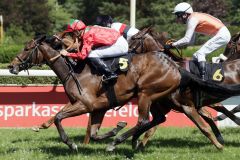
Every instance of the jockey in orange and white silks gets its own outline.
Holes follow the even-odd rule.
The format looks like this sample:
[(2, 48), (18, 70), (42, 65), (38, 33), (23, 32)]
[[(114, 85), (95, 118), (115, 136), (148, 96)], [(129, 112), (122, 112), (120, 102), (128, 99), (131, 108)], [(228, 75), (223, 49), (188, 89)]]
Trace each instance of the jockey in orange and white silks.
[[(101, 58), (112, 57), (114, 57), (127, 54), (128, 52), (128, 44), (126, 40), (116, 30), (109, 28), (97, 26), (86, 26), (82, 21), (78, 20), (73, 20), (68, 26), (67, 30), (64, 32), (73, 32), (78, 31), (79, 33), (79, 38), (82, 43), (82, 48), (76, 53), (67, 53), (64, 50), (61, 54), (68, 56), (75, 59), (80, 59), (82, 60), (88, 57), (91, 61), (94, 67), (105, 75), (105, 80), (114, 79), (112, 78), (117, 78), (117, 75), (111, 71)], [(94, 50), (91, 48), (95, 48)]]
[(102, 26), (112, 28), (118, 31), (125, 39), (130, 40), (130, 38), (134, 35), (140, 31), (134, 27), (131, 27), (123, 23), (117, 22), (113, 22), (113, 20), (111, 16), (107, 15), (99, 15), (101, 16), (97, 16), (96, 20), (96, 24)]
[[(194, 33), (200, 33), (206, 35), (211, 36), (211, 39), (210, 39), (198, 50), (193, 54), (193, 58), (198, 60), (200, 71), (202, 71), (202, 77), (204, 73), (205, 75), (205, 67), (206, 61), (205, 57), (209, 54), (216, 50), (225, 45), (230, 41), (231, 35), (229, 31), (225, 25), (218, 19), (210, 15), (205, 13), (193, 12), (191, 5), (185, 2), (183, 2), (176, 5), (173, 12), (177, 17), (177, 21), (181, 23), (185, 23), (187, 27), (187, 29), (184, 37), (177, 41), (172, 43), (171, 46), (175, 46), (176, 47), (184, 45), (189, 44), (193, 41), (194, 37)], [(221, 54), (219, 58), (226, 60), (226, 58)]]

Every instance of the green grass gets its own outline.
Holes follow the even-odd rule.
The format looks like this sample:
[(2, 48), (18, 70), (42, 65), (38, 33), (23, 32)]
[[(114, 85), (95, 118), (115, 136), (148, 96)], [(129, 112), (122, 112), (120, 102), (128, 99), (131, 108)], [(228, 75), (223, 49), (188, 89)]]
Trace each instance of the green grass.
[[(221, 129), (222, 132), (225, 139), (225, 147), (223, 151), (219, 151), (211, 144), (207, 138), (202, 135), (198, 129), (194, 128), (168, 128), (162, 127), (157, 130), (157, 132), (148, 144), (144, 151), (140, 152), (134, 151), (131, 148), (131, 141), (129, 140), (124, 143), (119, 145), (113, 153), (106, 152), (105, 149), (107, 145), (112, 139), (99, 142), (92, 142), (89, 145), (85, 146), (81, 144), (83, 140), (85, 129), (75, 128), (66, 128), (66, 131), (71, 139), (75, 141), (78, 145), (78, 153), (71, 152), (66, 145), (61, 142), (57, 130), (53, 128), (36, 133), (33, 132), (29, 129), (0, 129), (0, 159), (8, 160), (9, 159), (35, 159), (39, 160), (44, 159), (70, 160), (74, 159), (87, 160), (120, 160), (125, 159), (148, 160), (159, 160), (157, 159), (166, 160), (186, 160), (190, 159), (199, 160), (222, 160), (231, 159), (229, 160), (239, 159), (240, 136), (238, 128), (231, 128)], [(101, 132), (108, 130), (104, 129)]]

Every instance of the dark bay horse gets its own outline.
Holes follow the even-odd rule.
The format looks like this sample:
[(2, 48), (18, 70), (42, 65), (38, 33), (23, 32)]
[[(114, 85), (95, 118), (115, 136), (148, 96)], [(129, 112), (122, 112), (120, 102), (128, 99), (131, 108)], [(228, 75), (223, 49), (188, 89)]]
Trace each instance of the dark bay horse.
[[(203, 82), (202, 80), (178, 67), (175, 63), (164, 54), (157, 52), (150, 52), (152, 53), (134, 55), (127, 74), (121, 74), (114, 86), (114, 87), (119, 105), (123, 105), (132, 98), (136, 96), (138, 99), (138, 108), (139, 116), (137, 125), (128, 131), (128, 134), (133, 133), (141, 126), (148, 122), (149, 108), (154, 101), (160, 100), (176, 90), (181, 85), (181, 80), (201, 89), (209, 93), (217, 92), (218, 96), (225, 96), (221, 93), (225, 92), (231, 95), (238, 95), (240, 86), (222, 86), (212, 83)], [(101, 82), (101, 77), (96, 75), (86, 61), (82, 61), (81, 65), (76, 72), (72, 71), (65, 58), (59, 56), (59, 52), (53, 49), (46, 43), (40, 43), (43, 39), (36, 39), (27, 43), (23, 51), (19, 53), (17, 57), (13, 60), (9, 66), (10, 72), (16, 74), (20, 71), (31, 67), (42, 62), (46, 62), (52, 69), (60, 79), (64, 85), (65, 91), (70, 101), (69, 105), (65, 110), (61, 110), (55, 117), (54, 122), (57, 128), (63, 142), (68, 145), (70, 149), (77, 150), (77, 146), (74, 142), (70, 141), (62, 126), (61, 121), (66, 118), (76, 116), (87, 113), (92, 113), (104, 110), (110, 109), (109, 101), (106, 94), (107, 91)], [(217, 148), (221, 148), (222, 146), (211, 134), (206, 131), (206, 136), (214, 143)], [(195, 114), (187, 113), (196, 124), (199, 121)], [(51, 59), (55, 57), (59, 57), (53, 61)], [(200, 124), (197, 126), (202, 129)], [(129, 137), (124, 137), (123, 140)]]
[[(225, 50), (225, 52), (223, 54), (228, 58), (227, 61), (230, 61), (235, 60), (240, 58), (240, 32), (236, 33), (238, 34), (233, 35)], [(214, 118), (215, 121), (222, 120), (230, 116), (226, 113), (223, 114), (218, 116)], [(240, 112), (240, 105), (237, 106), (230, 111), (233, 113), (235, 113)]]
[[(238, 74), (239, 66), (239, 60), (231, 61), (232, 60), (230, 57), (234, 58), (234, 59), (239, 57), (240, 49), (239, 44), (239, 34), (236, 35), (238, 36), (234, 35), (226, 48), (224, 54), (229, 57), (228, 61), (223, 64), (224, 67), (225, 77), (224, 81), (221, 83), (226, 84), (239, 84), (240, 82), (240, 78)], [(136, 139), (145, 131), (149, 128), (153, 127), (153, 126), (157, 125), (153, 117), (153, 121), (147, 124), (145, 124), (146, 128), (144, 130), (144, 127), (140, 129), (141, 131), (134, 135), (133, 138), (133, 144), (139, 145), (140, 146), (144, 146), (146, 143), (149, 137), (150, 136), (155, 132), (156, 128), (156, 127), (149, 131), (144, 138), (144, 139), (140, 144), (136, 143)], [(192, 92), (185, 93), (181, 95), (181, 94), (175, 92), (175, 93), (172, 94), (174, 98), (173, 98), (175, 102), (174, 105), (177, 106), (182, 106), (187, 104), (187, 101), (191, 101), (192, 98), (191, 93)], [(227, 110), (222, 106), (220, 106), (210, 105), (210, 107), (218, 111), (226, 111), (227, 115), (239, 125), (239, 118), (233, 115), (232, 114), (232, 113)], [(222, 101), (223, 100), (227, 98), (228, 98), (227, 94), (225, 98), (210, 97), (206, 98), (205, 99), (203, 105), (207, 105)], [(162, 114), (163, 112), (162, 110), (160, 111), (155, 110), (154, 113), (158, 112)], [(205, 120), (209, 121), (209, 118), (212, 119), (212, 117), (206, 117), (203, 119), (208, 118)], [(200, 108), (200, 112), (201, 114), (203, 108)], [(157, 108), (152, 108), (155, 109)]]

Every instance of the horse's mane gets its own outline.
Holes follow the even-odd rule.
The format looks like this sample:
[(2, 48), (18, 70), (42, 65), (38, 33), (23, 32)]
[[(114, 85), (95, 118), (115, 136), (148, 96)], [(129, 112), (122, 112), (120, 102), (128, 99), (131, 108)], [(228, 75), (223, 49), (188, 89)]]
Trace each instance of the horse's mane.
[[(155, 41), (163, 47), (164, 45), (168, 40), (169, 39), (168, 34), (167, 32), (156, 32), (152, 27), (147, 31), (149, 31), (148, 34), (152, 36)], [(170, 50), (166, 50), (165, 48), (164, 53), (166, 54), (172, 58), (173, 60), (178, 62), (183, 61), (183, 58), (179, 56), (178, 56), (173, 52)]]

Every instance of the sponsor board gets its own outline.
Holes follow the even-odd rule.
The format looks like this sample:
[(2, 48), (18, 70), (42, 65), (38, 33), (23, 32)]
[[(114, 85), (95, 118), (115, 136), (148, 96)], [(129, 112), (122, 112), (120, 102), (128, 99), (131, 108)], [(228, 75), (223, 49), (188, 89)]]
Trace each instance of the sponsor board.
[[(29, 127), (40, 124), (49, 119), (50, 117), (55, 115), (68, 101), (68, 100), (64, 92), (64, 88), (61, 86), (29, 86), (25, 87), (21, 86), (0, 86), (0, 127)], [(136, 99), (133, 99), (117, 111), (112, 109), (107, 112), (104, 119), (102, 127), (107, 127), (116, 126), (117, 122), (121, 121), (125, 121), (128, 123), (128, 127), (135, 125), (137, 121), (138, 115)], [(171, 111), (167, 116), (167, 121), (160, 125), (165, 126), (175, 126), (179, 127), (190, 126), (195, 126), (184, 114)], [(79, 116), (68, 118), (62, 121), (64, 126), (73, 127), (86, 127), (88, 122), (88, 115), (87, 114)], [(211, 112), (215, 117), (217, 113), (211, 110)]]

